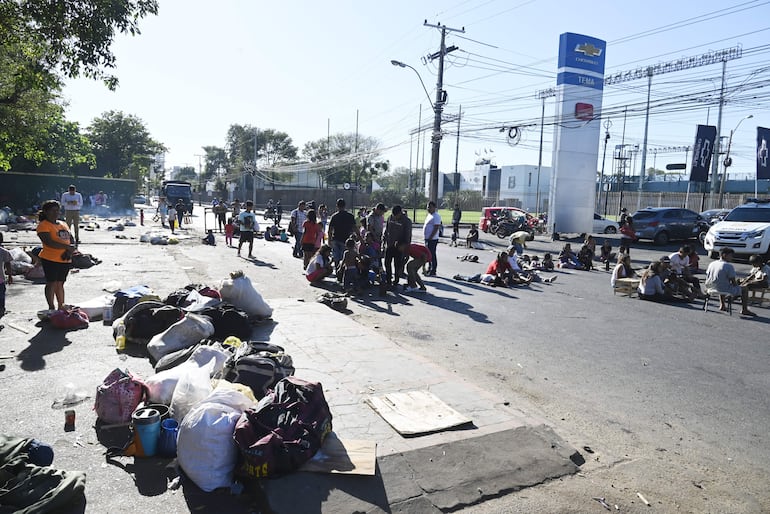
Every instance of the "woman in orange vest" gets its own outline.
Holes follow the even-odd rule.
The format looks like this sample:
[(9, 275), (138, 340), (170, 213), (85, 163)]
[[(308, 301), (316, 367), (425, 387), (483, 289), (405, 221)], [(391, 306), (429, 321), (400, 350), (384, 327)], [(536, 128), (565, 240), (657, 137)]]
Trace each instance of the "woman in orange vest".
[(71, 267), (72, 256), (75, 251), (74, 241), (67, 225), (58, 219), (61, 207), (58, 201), (49, 200), (43, 203), (41, 210), (38, 214), (39, 223), (37, 229), (37, 234), (42, 243), (43, 248), (39, 255), (46, 278), (45, 295), (49, 310), (54, 310), (54, 298), (56, 301), (56, 308), (62, 310), (65, 305), (64, 283)]

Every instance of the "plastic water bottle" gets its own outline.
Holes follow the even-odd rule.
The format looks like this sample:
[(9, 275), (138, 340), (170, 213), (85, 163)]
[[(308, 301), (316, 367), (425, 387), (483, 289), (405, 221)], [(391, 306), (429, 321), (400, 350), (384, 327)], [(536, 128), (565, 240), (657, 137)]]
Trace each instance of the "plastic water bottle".
[(126, 329), (125, 325), (121, 320), (116, 327), (116, 331), (115, 344), (117, 350), (121, 351), (125, 349), (126, 345), (126, 335), (125, 337)]

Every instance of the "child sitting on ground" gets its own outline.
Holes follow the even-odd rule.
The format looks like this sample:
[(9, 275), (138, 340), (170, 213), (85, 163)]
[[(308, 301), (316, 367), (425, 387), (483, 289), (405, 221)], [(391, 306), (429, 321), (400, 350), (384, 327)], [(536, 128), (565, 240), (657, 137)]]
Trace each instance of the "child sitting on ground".
[(466, 247), (469, 248), (475, 247), (474, 244), (478, 242), (479, 238), (479, 234), (477, 229), (475, 225), (472, 225), (466, 239)]
[(311, 259), (305, 271), (305, 275), (308, 281), (312, 283), (316, 283), (331, 275), (332, 271), (331, 260), (331, 248), (329, 245), (323, 244)]
[(215, 246), (215, 238), (212, 229), (208, 229), (206, 237), (202, 238), (202, 243), (206, 245)]
[(545, 271), (553, 271), (555, 267), (554, 263), (552, 259), (552, 255), (549, 253), (545, 253), (541, 264), (541, 268)]
[(599, 260), (605, 264), (605, 270), (608, 271), (610, 270), (611, 262), (615, 257), (615, 253), (612, 252), (612, 246), (609, 240), (605, 239), (600, 249), (600, 253)]

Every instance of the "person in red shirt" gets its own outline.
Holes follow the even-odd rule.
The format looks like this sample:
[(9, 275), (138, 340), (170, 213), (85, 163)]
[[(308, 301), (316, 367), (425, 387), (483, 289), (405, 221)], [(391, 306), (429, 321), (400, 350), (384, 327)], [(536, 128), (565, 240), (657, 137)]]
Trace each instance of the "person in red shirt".
[(481, 277), (481, 283), (488, 284), (493, 286), (504, 285), (504, 276), (513, 272), (513, 271), (508, 260), (508, 253), (504, 251), (499, 253), (496, 259), (488, 265), (486, 272)]
[(316, 211), (312, 209), (307, 212), (306, 219), (303, 224), (302, 228), (301, 243), (301, 248), (303, 252), (303, 269), (306, 269), (311, 259), (321, 247), (323, 239), (323, 229), (321, 224), (317, 220)]
[(424, 245), (413, 243), (402, 243), (400, 250), (403, 255), (410, 257), (410, 259), (406, 266), (407, 272), (407, 285), (404, 290), (406, 292), (426, 291), (426, 288), (422, 280), (419, 276), (418, 271), (427, 263), (431, 261), (432, 255), (429, 249)]

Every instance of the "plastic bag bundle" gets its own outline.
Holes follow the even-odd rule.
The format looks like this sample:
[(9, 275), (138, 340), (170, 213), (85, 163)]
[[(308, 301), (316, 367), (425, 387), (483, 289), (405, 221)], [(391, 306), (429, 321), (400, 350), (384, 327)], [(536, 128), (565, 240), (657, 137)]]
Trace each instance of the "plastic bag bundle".
[(213, 325), (209, 319), (205, 317), (190, 313), (163, 332), (153, 337), (147, 345), (148, 352), (156, 362), (165, 355), (174, 351), (191, 346), (204, 339), (208, 338), (214, 334), (214, 329)]
[(219, 290), (223, 300), (246, 312), (250, 317), (254, 316), (262, 318), (269, 318), (272, 314), (273, 310), (265, 301), (260, 294), (254, 287), (249, 278), (244, 275), (242, 271), (238, 271), (231, 273), (231, 278), (223, 280), (219, 286)]

